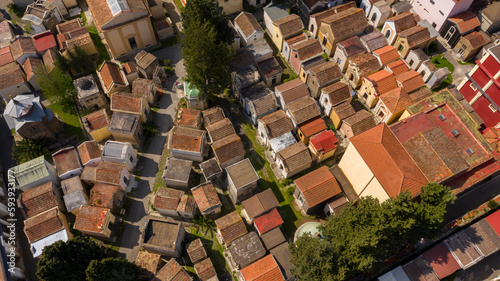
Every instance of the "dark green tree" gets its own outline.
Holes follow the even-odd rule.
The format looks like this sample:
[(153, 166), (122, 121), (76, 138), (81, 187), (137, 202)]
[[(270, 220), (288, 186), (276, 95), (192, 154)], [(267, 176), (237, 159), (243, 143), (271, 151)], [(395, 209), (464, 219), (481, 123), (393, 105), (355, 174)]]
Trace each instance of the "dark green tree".
[(67, 50), (65, 56), (58, 52), (55, 52), (56, 56), (56, 65), (67, 74), (84, 75), (90, 74), (94, 69), (94, 64), (91, 57), (82, 47), (78, 46), (74, 46)]
[(66, 242), (60, 241), (48, 246), (43, 249), (43, 255), (37, 265), (37, 270), (36, 274), (39, 279), (46, 281), (86, 281), (86, 270), (93, 259), (94, 260), (102, 260), (105, 256), (104, 250), (89, 238), (80, 236)]
[(74, 104), (76, 96), (76, 91), (73, 85), (73, 81), (71, 77), (66, 74), (61, 68), (56, 65), (53, 69), (49, 72), (45, 66), (41, 66), (37, 74), (37, 80), (42, 92), (44, 97), (50, 100), (51, 103), (56, 103), (60, 105), (64, 111), (74, 113), (75, 109)]
[(135, 281), (139, 279), (139, 268), (136, 264), (132, 263), (125, 259), (121, 258), (106, 258), (102, 260), (95, 260), (91, 261), (86, 271), (87, 281), (99, 281), (103, 280), (112, 281)]
[(183, 23), (184, 35), (181, 39), (182, 54), (187, 74), (187, 80), (199, 89), (201, 94), (210, 99), (215, 95), (222, 93), (224, 89), (229, 87), (231, 82), (228, 66), (233, 56), (233, 51), (228, 45), (232, 43), (234, 36), (228, 25), (228, 19), (223, 13), (217, 1), (211, 0), (193, 0), (187, 4), (186, 8), (183, 13)]
[(196, 226), (198, 232), (204, 231), (203, 235), (207, 235), (208, 233), (212, 238), (214, 234), (214, 232), (215, 224), (213, 220), (205, 216), (196, 216), (198, 217), (194, 218), (193, 222)]
[(421, 188), (420, 203), (417, 207), (416, 211), (417, 215), (418, 225), (415, 230), (417, 231), (420, 237), (433, 238), (437, 237), (440, 233), (441, 228), (445, 218), (447, 206), (453, 204), (456, 198), (452, 193), (449, 187), (435, 183), (430, 183)]
[(39, 138), (37, 139), (24, 139), (15, 142), (12, 148), (12, 155), (18, 164), (20, 164), (41, 156), (45, 156), (49, 154), (48, 146), (50, 145), (51, 141), (47, 139), (43, 138)]
[(216, 42), (223, 42), (229, 45), (233, 43), (234, 37), (233, 33), (228, 24), (228, 17), (224, 13), (222, 7), (220, 7), (218, 1), (210, 0), (193, 0), (187, 2), (184, 10), (182, 13), (182, 21), (184, 32), (198, 25), (207, 23), (209, 25), (214, 27), (215, 31)]

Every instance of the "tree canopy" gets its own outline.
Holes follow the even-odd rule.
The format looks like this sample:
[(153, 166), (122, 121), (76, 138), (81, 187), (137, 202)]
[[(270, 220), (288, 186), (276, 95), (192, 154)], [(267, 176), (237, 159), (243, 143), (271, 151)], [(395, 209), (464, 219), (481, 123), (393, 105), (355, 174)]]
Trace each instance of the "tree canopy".
[(102, 260), (95, 260), (91, 261), (89, 266), (86, 271), (87, 281), (99, 281), (103, 280), (112, 281), (133, 281), (138, 280), (139, 274), (139, 269), (137, 265), (128, 261), (128, 260), (121, 258), (106, 258)]
[(74, 87), (72, 78), (63, 71), (60, 67), (56, 65), (50, 72), (45, 66), (41, 66), (37, 74), (37, 80), (42, 92), (44, 97), (50, 100), (51, 103), (57, 103), (61, 106), (64, 111), (73, 113), (75, 111), (74, 104), (74, 100), (76, 96), (76, 91)]
[(91, 57), (82, 47), (78, 46), (73, 47), (68, 49), (64, 55), (59, 52), (55, 52), (56, 59), (55, 64), (63, 71), (68, 74), (79, 74), (86, 75), (91, 73), (95, 69), (94, 64)]
[(181, 40), (182, 55), (187, 74), (186, 79), (195, 86), (197, 87), (201, 94), (210, 98), (216, 94), (222, 93), (224, 89), (229, 87), (231, 82), (228, 66), (232, 58), (233, 53), (228, 44), (232, 43), (234, 37), (228, 25), (228, 18), (223, 12), (217, 1), (211, 0), (194, 0), (187, 3), (186, 8), (182, 14), (183, 22), (184, 35)]
[(402, 193), (381, 203), (373, 197), (367, 197), (361, 198), (342, 210), (338, 215), (329, 217), (327, 223), (320, 227), (323, 238), (316, 238), (305, 236), (299, 237), (297, 241), (291, 245), (293, 272), (299, 280), (343, 280), (347, 279), (372, 268), (379, 262), (395, 254), (408, 246), (418, 243), (421, 238), (435, 238), (438, 234), (446, 212), (446, 207), (454, 202), (455, 197), (448, 187), (434, 183), (430, 183), (421, 189), (420, 201), (414, 200), (409, 192)]
[(37, 265), (37, 270), (36, 274), (39, 279), (46, 281), (86, 281), (86, 271), (92, 260), (101, 260), (105, 258), (105, 254), (102, 248), (99, 246), (89, 238), (79, 236), (66, 242), (60, 241), (48, 246), (43, 249), (43, 255)]
[(49, 155), (50, 151), (49, 151), (48, 147), (51, 143), (51, 141), (47, 139), (43, 138), (36, 139), (24, 139), (15, 142), (12, 148), (12, 155), (15, 160), (19, 164), (23, 163), (41, 156), (45, 156)]

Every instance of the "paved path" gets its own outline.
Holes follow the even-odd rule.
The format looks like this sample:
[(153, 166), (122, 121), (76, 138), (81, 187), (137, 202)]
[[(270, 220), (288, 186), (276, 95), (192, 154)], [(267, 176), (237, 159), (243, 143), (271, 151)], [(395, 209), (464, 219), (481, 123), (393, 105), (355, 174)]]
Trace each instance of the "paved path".
[(462, 65), (457, 62), (457, 58), (454, 56), (452, 52), (448, 51), (444, 53), (445, 58), (453, 64), (455, 70), (454, 71), (452, 75), (453, 80), (453, 84), (458, 86), (462, 80), (465, 76), (465, 74), (469, 72), (474, 66), (475, 65), (466, 64), (468, 65)]

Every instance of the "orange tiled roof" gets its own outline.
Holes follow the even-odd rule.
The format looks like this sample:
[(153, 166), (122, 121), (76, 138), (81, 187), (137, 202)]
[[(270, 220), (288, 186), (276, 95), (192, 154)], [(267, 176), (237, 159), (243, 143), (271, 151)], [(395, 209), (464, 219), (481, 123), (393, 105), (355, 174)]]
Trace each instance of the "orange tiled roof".
[(319, 204), (333, 197), (342, 192), (335, 178), (331, 173), (325, 165), (299, 178), (294, 181), (297, 187), (301, 191), (305, 198), (310, 208)]
[(130, 14), (127, 18), (128, 19), (127, 23), (130, 22), (130, 18), (140, 19), (151, 15), (144, 1), (140, 0), (129, 0), (124, 2), (129, 6), (129, 11), (123, 11), (114, 16), (111, 11), (110, 7), (107, 1), (99, 0), (88, 0), (87, 3), (90, 10), (91, 11), (96, 25), (99, 30), (103, 28), (103, 26), (109, 23), (109, 22), (123, 14), (127, 13)]
[(106, 208), (92, 206), (86, 205), (82, 205), (76, 217), (75, 223), (73, 228), (80, 231), (84, 231), (97, 233), (101, 233), (102, 231), (101, 227), (107, 214), (110, 210)]
[(422, 77), (419, 73), (414, 70), (411, 70), (396, 76), (396, 80), (398, 81), (398, 85), (404, 88), (407, 93), (411, 93), (416, 90), (420, 89), (421, 87), (425, 86), (425, 83)]
[(192, 128), (175, 126), (172, 132), (172, 144), (171, 148), (177, 150), (182, 150), (196, 152), (201, 152), (203, 149), (202, 145), (204, 136), (205, 135), (205, 131), (200, 130)]
[(122, 198), (122, 192), (119, 186), (115, 185), (100, 183), (96, 183), (90, 192), (90, 205), (98, 207), (113, 209), (115, 206), (115, 200), (117, 196)]
[(52, 234), (61, 230), (64, 229), (64, 226), (58, 215), (59, 215), (59, 210), (55, 207), (35, 216), (31, 217), (24, 221), (24, 231), (30, 243), (35, 242)]
[(121, 74), (120, 68), (118, 64), (109, 61), (105, 61), (104, 63), (98, 71), (100, 73), (105, 89), (105, 90), (109, 90), (113, 82), (118, 83), (124, 85), (126, 84)]
[(270, 254), (242, 269), (241, 273), (245, 281), (283, 281), (285, 280), (277, 263), (273, 256)]
[(311, 136), (322, 131), (326, 130), (327, 128), (325, 121), (320, 117), (317, 117), (304, 123), (299, 126), (300, 132), (301, 130), (303, 134), (306, 138)]
[(409, 70), (409, 69), (406, 64), (403, 60), (400, 59), (386, 65), (385, 69), (386, 69), (391, 72), (395, 75), (397, 76), (398, 75)]
[(120, 175), (124, 168), (125, 170), (125, 165), (111, 162), (103, 161), (97, 166), (96, 173), (96, 181), (110, 184), (119, 185), (120, 183)]
[(85, 122), (87, 123), (86, 124), (89, 129), (89, 131), (92, 131), (100, 129), (105, 127), (109, 125), (109, 119), (108, 117), (105, 109), (101, 109), (103, 110), (100, 110), (82, 117), (84, 123)]
[(202, 213), (210, 208), (217, 206), (221, 206), (222, 205), (220, 200), (215, 189), (215, 188), (211, 182), (207, 182), (191, 189), (192, 194), (197, 204), (199, 209)]
[(129, 93), (123, 92), (114, 93), (111, 97), (111, 111), (118, 111), (136, 114), (142, 114), (142, 108), (143, 96), (140, 94)]
[(381, 62), (382, 62), (382, 65), (385, 65), (396, 60), (400, 58), (399, 53), (393, 46), (389, 45), (386, 46), (381, 48), (374, 51), (372, 52), (375, 54), (379, 57)]
[(32, 217), (52, 208), (58, 206), (54, 196), (52, 193), (53, 187), (53, 182), (48, 182), (20, 194), (19, 199), (20, 207), (24, 209), (28, 217)]
[(84, 165), (89, 161), (93, 159), (100, 158), (101, 156), (101, 151), (96, 141), (92, 140), (94, 141), (86, 141), (82, 143), (82, 144), (78, 146), (78, 154), (79, 154), (82, 165)]
[(413, 160), (385, 123), (382, 123), (375, 127), (351, 138), (351, 142), (379, 182), (390, 197), (394, 197), (405, 191), (410, 191), (413, 197), (420, 194), (421, 187), (426, 185), (428, 181)]
[(371, 82), (372, 82), (373, 85), (377, 93), (380, 94), (384, 93), (397, 87), (396, 79), (393, 74), (385, 70), (381, 70), (367, 77), (363, 78)]
[(194, 128), (199, 128), (201, 120), (201, 111), (199, 110), (188, 108), (181, 108), (180, 111), (179, 116), (177, 119), (177, 124), (180, 126), (184, 126)]
[(394, 114), (400, 112), (404, 110), (409, 106), (413, 104), (412, 100), (403, 88), (398, 87), (386, 93), (385, 93), (380, 96), (380, 100), (385, 104), (388, 110)]
[(479, 20), (476, 15), (470, 12), (466, 11), (451, 17), (447, 19), (456, 24), (461, 34), (465, 33), (476, 28), (480, 26), (481, 24)]

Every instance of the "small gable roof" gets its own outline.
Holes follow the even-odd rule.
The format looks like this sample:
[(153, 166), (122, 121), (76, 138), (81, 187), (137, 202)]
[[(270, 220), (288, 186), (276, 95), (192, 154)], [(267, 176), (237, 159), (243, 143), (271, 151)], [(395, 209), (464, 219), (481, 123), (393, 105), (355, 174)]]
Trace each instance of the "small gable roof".
[(470, 12), (466, 11), (465, 11), (449, 18), (448, 17), (448, 21), (455, 23), (461, 34), (465, 33), (474, 29), (480, 26), (481, 24), (479, 20), (476, 15)]
[(235, 24), (239, 27), (245, 37), (249, 37), (250, 36), (254, 33), (259, 31), (263, 31), (262, 27), (259, 24), (254, 16), (250, 13), (243, 11), (234, 19)]
[(302, 21), (299, 16), (295, 14), (291, 14), (291, 15), (285, 17), (273, 22), (273, 23), (279, 30), (283, 38), (287, 38), (292, 35), (299, 32), (304, 29), (304, 27)]
[(325, 165), (295, 180), (294, 182), (304, 196), (308, 204), (309, 208), (313, 207), (343, 192), (342, 191), (335, 178), (331, 173)]

